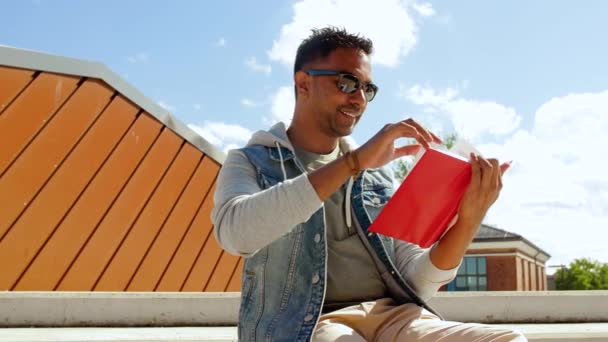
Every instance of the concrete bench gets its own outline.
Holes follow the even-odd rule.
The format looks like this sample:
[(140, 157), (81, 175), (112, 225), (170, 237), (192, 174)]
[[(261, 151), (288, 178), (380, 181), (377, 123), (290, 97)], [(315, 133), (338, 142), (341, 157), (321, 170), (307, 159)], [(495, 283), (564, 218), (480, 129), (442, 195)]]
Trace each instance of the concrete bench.
[[(12, 328), (0, 329), (0, 342), (48, 342), (105, 341), (109, 342), (122, 341), (136, 342), (152, 341), (156, 342), (175, 341), (237, 341), (237, 327), (171, 327), (165, 328), (153, 327), (85, 328)], [(579, 341), (592, 342), (608, 341), (608, 323), (581, 323), (577, 324), (509, 324), (503, 325), (517, 329), (524, 333), (530, 341), (541, 342), (574, 342)]]
[[(239, 293), (133, 293), (75, 292), (0, 292), (0, 327), (0, 341), (194, 341), (235, 341), (239, 299)], [(520, 330), (532, 341), (608, 341), (608, 291), (555, 291), (551, 292), (487, 292), (441, 293), (430, 302), (448, 319), (460, 321), (470, 321), (504, 325)]]

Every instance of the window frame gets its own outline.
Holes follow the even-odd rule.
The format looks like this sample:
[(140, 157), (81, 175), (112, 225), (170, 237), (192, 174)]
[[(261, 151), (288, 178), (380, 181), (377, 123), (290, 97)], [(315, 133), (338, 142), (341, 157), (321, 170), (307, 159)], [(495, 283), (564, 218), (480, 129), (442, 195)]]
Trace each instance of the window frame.
[[(465, 256), (457, 272), (456, 276), (447, 286), (447, 291), (488, 291), (487, 262), (487, 256)], [(464, 286), (462, 285), (464, 280)]]

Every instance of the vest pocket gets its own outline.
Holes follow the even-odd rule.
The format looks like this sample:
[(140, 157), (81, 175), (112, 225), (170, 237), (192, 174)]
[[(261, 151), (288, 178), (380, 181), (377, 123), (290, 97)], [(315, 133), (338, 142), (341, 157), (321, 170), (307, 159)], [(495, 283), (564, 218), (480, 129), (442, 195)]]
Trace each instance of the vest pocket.
[(243, 274), (242, 280), (241, 297), (241, 315), (244, 313), (242, 312), (247, 305), (250, 299), (254, 282), (254, 278), (255, 272), (245, 271)]
[(252, 332), (252, 324), (243, 324), (253, 316), (251, 312), (252, 307), (249, 302), (251, 301), (252, 290), (254, 282), (254, 273), (249, 271), (244, 271), (242, 277), (241, 300), (239, 312), (239, 318), (238, 331), (239, 341), (246, 341), (251, 340)]
[(390, 198), (388, 195), (382, 193), (382, 188), (374, 191), (365, 191), (362, 193), (362, 197), (364, 205), (372, 207), (376, 207), (379, 208), (384, 207)]

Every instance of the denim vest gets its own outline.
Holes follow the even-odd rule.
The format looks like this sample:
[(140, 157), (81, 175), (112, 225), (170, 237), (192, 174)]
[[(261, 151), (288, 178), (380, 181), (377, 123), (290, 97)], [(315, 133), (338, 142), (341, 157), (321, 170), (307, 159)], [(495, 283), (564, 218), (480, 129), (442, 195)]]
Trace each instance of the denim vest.
[[(310, 341), (320, 315), (324, 300), (327, 265), (326, 261), (327, 251), (324, 211), (323, 206), (306, 221), (296, 226), (287, 234), (245, 259), (242, 277), (242, 285), (238, 332), (239, 341)], [(373, 258), (392, 298), (400, 303), (415, 303), (432, 311), (415, 293), (395, 267), (394, 243), (392, 238), (367, 231), (370, 225), (393, 194), (391, 174), (382, 169), (370, 169), (364, 171), (353, 184), (351, 196), (353, 222), (360, 237)], [(261, 188), (265, 189), (283, 181), (284, 176), (281, 164), (283, 163), (288, 179), (303, 174), (303, 168), (291, 150), (283, 148), (253, 145), (241, 149), (257, 171), (257, 181)]]

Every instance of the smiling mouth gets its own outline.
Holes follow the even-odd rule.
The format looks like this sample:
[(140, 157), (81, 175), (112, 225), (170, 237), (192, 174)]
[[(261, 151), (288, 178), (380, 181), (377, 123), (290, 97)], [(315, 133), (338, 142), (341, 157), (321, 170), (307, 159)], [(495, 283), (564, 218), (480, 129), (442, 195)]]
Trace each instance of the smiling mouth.
[(339, 112), (345, 115), (354, 119), (356, 119), (360, 116), (358, 115), (353, 113), (349, 113), (341, 110), (339, 110)]

